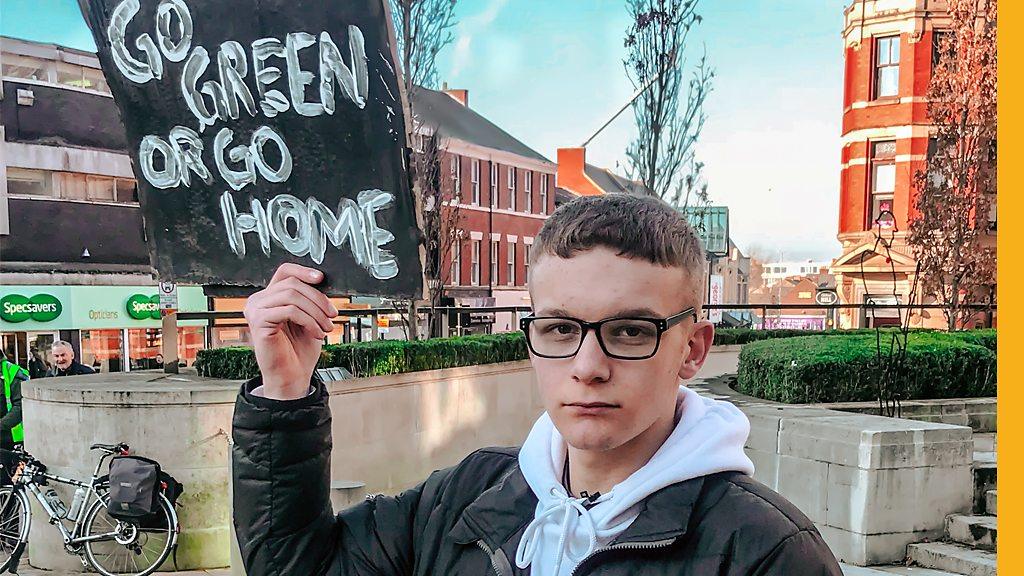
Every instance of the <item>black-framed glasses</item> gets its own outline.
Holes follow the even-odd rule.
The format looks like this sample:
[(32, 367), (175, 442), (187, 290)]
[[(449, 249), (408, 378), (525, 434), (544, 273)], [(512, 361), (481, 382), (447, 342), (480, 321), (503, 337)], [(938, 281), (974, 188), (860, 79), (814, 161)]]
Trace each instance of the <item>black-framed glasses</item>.
[(581, 348), (587, 333), (592, 329), (595, 333), (602, 351), (611, 358), (629, 360), (641, 360), (653, 357), (658, 351), (662, 334), (673, 326), (692, 316), (696, 322), (697, 316), (695, 308), (691, 307), (683, 311), (663, 319), (657, 318), (631, 317), (611, 318), (595, 322), (591, 322), (569, 317), (544, 317), (528, 316), (520, 320), (520, 327), (526, 335), (527, 343), (531, 352), (538, 357), (555, 359), (574, 357)]

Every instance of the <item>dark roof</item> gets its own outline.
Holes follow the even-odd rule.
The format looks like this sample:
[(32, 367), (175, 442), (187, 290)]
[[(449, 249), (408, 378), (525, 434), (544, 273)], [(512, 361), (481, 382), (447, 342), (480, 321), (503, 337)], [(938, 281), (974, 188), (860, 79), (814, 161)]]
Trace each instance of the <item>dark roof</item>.
[(584, 172), (596, 185), (607, 193), (624, 193), (636, 195), (650, 195), (650, 191), (639, 181), (634, 181), (618, 175), (607, 169), (602, 168), (589, 164), (585, 164)]
[(548, 158), (524, 144), (472, 109), (463, 105), (445, 93), (424, 88), (417, 88), (412, 96), (414, 111), (422, 125), (434, 127), (441, 136), (450, 137), (481, 146), (508, 152), (532, 159), (547, 162), (551, 162)]
[(555, 186), (555, 199), (556, 207), (571, 201), (577, 197), (578, 195), (566, 189)]

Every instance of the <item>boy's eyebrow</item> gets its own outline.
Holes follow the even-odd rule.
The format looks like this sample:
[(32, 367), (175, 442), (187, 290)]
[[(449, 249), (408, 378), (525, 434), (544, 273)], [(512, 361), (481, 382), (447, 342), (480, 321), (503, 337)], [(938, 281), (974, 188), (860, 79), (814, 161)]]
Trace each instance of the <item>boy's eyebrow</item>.
[(660, 318), (661, 314), (649, 308), (642, 307), (640, 308), (634, 308), (620, 311), (611, 317), (653, 317)]
[(558, 307), (553, 309), (543, 309), (536, 312), (535, 315), (538, 317), (576, 317), (567, 311)]
[[(608, 317), (609, 318), (637, 317), (654, 318), (660, 318), (661, 314), (649, 308), (643, 307), (638, 308), (632, 308), (619, 311)], [(558, 308), (552, 309), (545, 309), (537, 311), (536, 316), (541, 317), (561, 317), (576, 318), (577, 316), (564, 309)]]

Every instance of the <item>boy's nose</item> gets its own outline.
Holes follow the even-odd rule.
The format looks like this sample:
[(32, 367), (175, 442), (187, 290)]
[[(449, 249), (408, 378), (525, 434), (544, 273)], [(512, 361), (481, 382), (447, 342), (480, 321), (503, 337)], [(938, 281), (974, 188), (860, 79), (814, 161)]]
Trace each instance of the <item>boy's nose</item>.
[(573, 360), (572, 373), (573, 379), (586, 384), (606, 382), (610, 376), (610, 359), (603, 351), (598, 340), (597, 335), (594, 331), (588, 331), (584, 338), (580, 348)]

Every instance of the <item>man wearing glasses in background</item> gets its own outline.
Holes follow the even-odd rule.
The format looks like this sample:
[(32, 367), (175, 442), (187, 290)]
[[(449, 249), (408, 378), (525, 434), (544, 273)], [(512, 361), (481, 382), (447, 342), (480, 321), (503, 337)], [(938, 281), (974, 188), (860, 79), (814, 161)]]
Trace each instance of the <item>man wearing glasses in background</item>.
[(528, 282), (535, 314), (522, 319), (545, 410), (520, 449), (482, 449), (397, 497), (377, 496), (334, 516), (328, 498), (331, 436), (325, 387), (312, 376), (322, 340), (338, 310), (313, 286), (323, 278), (318, 271), (293, 265), (282, 265), (268, 288), (250, 297), (245, 310), (262, 376), (246, 383), (236, 405), (234, 428), (235, 521), (247, 575), (537, 575), (842, 575), (839, 566), (812, 523), (784, 498), (750, 478), (753, 466), (742, 450), (750, 428), (746, 417), (730, 403), (703, 398), (679, 384), (699, 373), (713, 340), (714, 325), (700, 319), (706, 263), (699, 240), (678, 212), (655, 198), (611, 195), (578, 199), (556, 210), (535, 240)]

